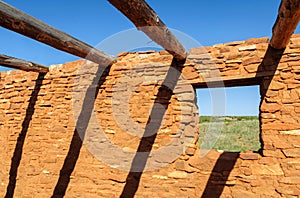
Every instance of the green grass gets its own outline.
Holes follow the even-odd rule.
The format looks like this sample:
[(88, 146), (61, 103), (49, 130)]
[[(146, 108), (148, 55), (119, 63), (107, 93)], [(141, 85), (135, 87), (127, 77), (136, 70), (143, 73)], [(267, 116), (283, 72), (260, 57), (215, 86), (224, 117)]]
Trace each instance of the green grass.
[(260, 149), (259, 134), (259, 122), (258, 117), (252, 116), (234, 116), (218, 117), (200, 116), (200, 131), (199, 144), (202, 149), (211, 149), (227, 151), (234, 152), (247, 151), (245, 150), (257, 151)]

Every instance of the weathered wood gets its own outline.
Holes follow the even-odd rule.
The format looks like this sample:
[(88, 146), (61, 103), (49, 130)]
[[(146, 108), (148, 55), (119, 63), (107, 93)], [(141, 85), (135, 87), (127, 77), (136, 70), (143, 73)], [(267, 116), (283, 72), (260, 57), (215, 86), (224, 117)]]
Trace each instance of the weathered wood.
[(273, 27), (273, 34), (270, 43), (271, 46), (276, 49), (283, 49), (288, 45), (290, 38), (294, 32), (299, 22), (300, 18), (300, 0), (282, 0), (279, 8), (278, 15), (277, 19), (274, 26)]
[(11, 6), (7, 4), (0, 0), (0, 24), (1, 26), (36, 40), (63, 51), (89, 60), (102, 65), (110, 65), (115, 59), (111, 56), (110, 56), (99, 50), (94, 48), (87, 44), (81, 41), (76, 39), (71, 36), (52, 27), (39, 20), (34, 18)]
[(0, 65), (7, 67), (18, 69), (26, 71), (32, 71), (42, 73), (47, 73), (49, 70), (49, 68), (45, 66), (35, 63), (19, 59), (1, 54), (0, 55)]
[(133, 22), (138, 29), (142, 31), (155, 42), (160, 45), (176, 58), (180, 60), (186, 59), (187, 53), (184, 47), (171, 32), (164, 23), (147, 3), (143, 0), (107, 0), (120, 11), (129, 19)]

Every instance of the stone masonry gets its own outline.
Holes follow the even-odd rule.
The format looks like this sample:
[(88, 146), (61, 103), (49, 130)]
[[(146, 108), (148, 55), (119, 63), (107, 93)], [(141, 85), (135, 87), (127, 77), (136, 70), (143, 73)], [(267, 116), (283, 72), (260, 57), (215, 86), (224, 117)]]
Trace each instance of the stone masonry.
[[(0, 196), (11, 195), (18, 197), (64, 197), (118, 197), (126, 191), (140, 197), (300, 197), (300, 35), (294, 35), (285, 51), (275, 50), (268, 47), (268, 38), (262, 38), (217, 45), (210, 47), (191, 49), (188, 59), (185, 63), (176, 63), (166, 51), (156, 52), (122, 53), (111, 67), (103, 68), (84, 60), (49, 67), (51, 71), (45, 75), (21, 71), (2, 72), (0, 78), (0, 146), (3, 150), (0, 154)], [(201, 158), (197, 143), (199, 129), (195, 104), (195, 97), (190, 90), (195, 88), (260, 85), (261, 93), (260, 118), (261, 130), (261, 149), (258, 153), (250, 151), (239, 153), (220, 152), (212, 150)], [(132, 164), (123, 154), (133, 153), (137, 150), (159, 153), (149, 156), (155, 166), (165, 165), (160, 168), (147, 171), (142, 174), (132, 173), (125, 169)], [(183, 150), (175, 150), (182, 144), (175, 141), (175, 148), (159, 154), (160, 148), (167, 147), (170, 141), (179, 137), (179, 130), (184, 130), (183, 137), (184, 141)], [(115, 154), (107, 142), (111, 142), (122, 150), (122, 155)], [(142, 131), (156, 131), (157, 135), (141, 139)], [(175, 75), (178, 82), (174, 91), (170, 91)], [(107, 161), (102, 162), (95, 152), (105, 156)], [(168, 163), (167, 160), (172, 156), (179, 156)], [(162, 108), (153, 108), (153, 104), (159, 104)], [(99, 130), (103, 131), (106, 136), (99, 136)], [(108, 166), (117, 160), (120, 164)], [(94, 123), (88, 126), (84, 124), (90, 121)], [(109, 146), (97, 148), (99, 144)], [(95, 72), (102, 73), (98, 78)], [(179, 76), (181, 70), (183, 78)]]

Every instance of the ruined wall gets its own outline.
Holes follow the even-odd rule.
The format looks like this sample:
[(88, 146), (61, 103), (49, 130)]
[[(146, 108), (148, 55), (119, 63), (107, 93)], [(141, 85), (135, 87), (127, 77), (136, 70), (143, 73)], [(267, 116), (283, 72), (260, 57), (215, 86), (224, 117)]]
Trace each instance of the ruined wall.
[[(267, 197), (297, 197), (300, 193), (300, 77), (300, 37), (295, 35), (284, 52), (268, 48), (267, 38), (253, 39), (243, 42), (235, 42), (203, 48), (191, 49), (191, 53), (185, 63), (172, 62), (172, 57), (165, 52), (125, 53), (119, 55), (118, 60), (111, 68), (102, 68), (85, 61), (79, 61), (62, 65), (51, 66), (49, 73), (45, 75), (19, 71), (2, 72), (0, 82), (0, 145), (3, 150), (0, 154), (0, 196), (13, 194), (17, 197), (61, 197), (66, 191), (66, 197), (118, 197), (122, 194), (134, 194), (138, 197)], [(194, 95), (188, 90), (194, 87), (221, 86), (223, 82), (226, 86), (249, 85), (261, 85), (261, 105), (260, 110), (262, 150), (260, 154), (251, 152), (233, 153), (210, 151), (202, 158), (197, 143), (198, 136), (197, 113), (194, 104)], [(184, 142), (176, 142), (165, 152), (149, 156), (153, 163), (146, 167), (162, 167), (142, 174), (130, 172), (125, 167), (135, 169), (126, 154), (133, 154), (136, 150), (158, 152), (162, 148), (168, 148), (169, 142), (183, 137)], [(119, 146), (121, 153), (114, 153), (114, 147), (109, 142)], [(145, 132), (149, 133), (147, 138), (138, 138)], [(170, 156), (179, 156), (169, 164)], [(172, 93), (173, 82), (178, 83)], [(143, 158), (138, 158), (137, 162), (143, 162)], [(152, 131), (157, 132), (157, 136), (153, 136)], [(183, 77), (177, 75), (182, 71)], [(105, 136), (99, 135), (101, 130)], [(103, 155), (107, 161), (103, 162)]]

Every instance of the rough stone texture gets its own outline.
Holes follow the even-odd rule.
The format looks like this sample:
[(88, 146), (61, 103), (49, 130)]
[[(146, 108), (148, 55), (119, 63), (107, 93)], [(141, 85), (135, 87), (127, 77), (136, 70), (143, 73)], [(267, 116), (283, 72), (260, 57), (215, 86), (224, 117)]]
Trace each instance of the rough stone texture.
[[(87, 94), (85, 108), (81, 109), (83, 95), (74, 97), (88, 87), (89, 81), (95, 77), (91, 72), (97, 70), (97, 65), (82, 61), (52, 66), (43, 80), (37, 80), (38, 74), (19, 71), (2, 72), (0, 77), (0, 146), (3, 150), (0, 154), (0, 196), (4, 196), (10, 180), (16, 179), (15, 197), (50, 197), (53, 193), (57, 195), (66, 189), (66, 197), (119, 197), (127, 181), (128, 171), (118, 169), (117, 166), (111, 167), (96, 158), (89, 150), (88, 143), (93, 142), (105, 143), (109, 140), (127, 152), (137, 151), (141, 139), (127, 132), (139, 132), (138, 126), (145, 130), (146, 123), (153, 120), (157, 117), (148, 118), (155, 100), (167, 108), (163, 122), (159, 128), (157, 136), (152, 146), (154, 151), (166, 145), (176, 136), (180, 127), (186, 129), (185, 138), (189, 143), (179, 157), (163, 168), (143, 173), (139, 182), (136, 197), (226, 197), (298, 197), (300, 192), (300, 83), (299, 70), (300, 61), (299, 35), (295, 35), (282, 56), (276, 70), (272, 59), (263, 60), (266, 66), (265, 71), (260, 67), (268, 46), (268, 38), (253, 39), (243, 42), (234, 42), (196, 49), (192, 49), (182, 73), (186, 80), (195, 87), (219, 86), (224, 82), (226, 86), (251, 85), (260, 84), (262, 97), (260, 109), (262, 148), (262, 155), (250, 151), (242, 153), (222, 153), (215, 151), (208, 151), (204, 157), (200, 157), (201, 152), (196, 144), (199, 129), (194, 120), (183, 120), (184, 114), (197, 116), (193, 104), (194, 98), (186, 89), (187, 85), (179, 84), (171, 97), (167, 89), (160, 89), (160, 85), (165, 79), (168, 68), (171, 64), (173, 58), (165, 52), (121, 53), (117, 62), (111, 67), (106, 76), (100, 79), (100, 86), (94, 108), (90, 109), (95, 93)], [(80, 111), (86, 111), (82, 119), (89, 119), (89, 110), (93, 111), (99, 125), (88, 126), (95, 132), (85, 138), (83, 147), (75, 129), (76, 123), (74, 116), (78, 118)], [(103, 151), (110, 160), (120, 159), (123, 165), (127, 163), (125, 157), (115, 156), (111, 147), (106, 147)], [(124, 108), (122, 101), (114, 100), (114, 92), (126, 94), (119, 96), (124, 99), (129, 94), (127, 102), (128, 108)], [(157, 164), (163, 163), (173, 152), (168, 152), (158, 158)], [(97, 137), (100, 125), (105, 134), (105, 139)], [(114, 107), (123, 110), (115, 114)], [(123, 115), (129, 114), (133, 122)], [(134, 82), (136, 87), (130, 90)], [(132, 122), (137, 125), (132, 129)], [(82, 66), (85, 70), (77, 70)], [(79, 86), (78, 80), (83, 80)]]

